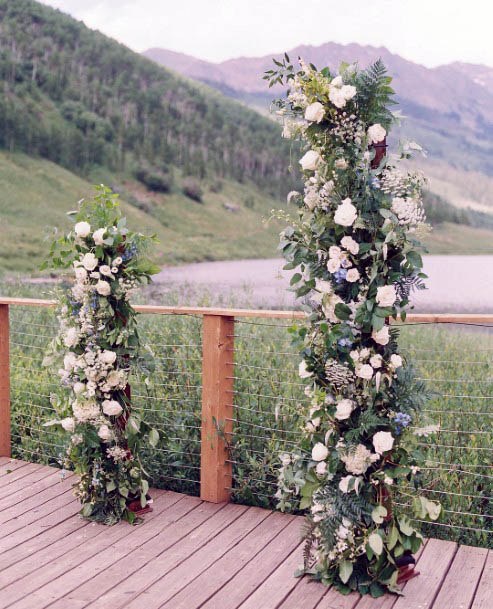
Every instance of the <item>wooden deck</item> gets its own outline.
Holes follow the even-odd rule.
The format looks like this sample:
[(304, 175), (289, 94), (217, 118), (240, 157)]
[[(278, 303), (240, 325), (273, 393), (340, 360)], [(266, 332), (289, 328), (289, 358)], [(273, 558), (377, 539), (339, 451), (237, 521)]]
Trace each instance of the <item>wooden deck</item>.
[(77, 516), (78, 506), (71, 493), (71, 475), (61, 482), (60, 471), (44, 466), (0, 458), (0, 608), (25, 609), (115, 609), (123, 607), (129, 609), (304, 609), (493, 609), (493, 551), (456, 545), (451, 542), (428, 540), (417, 563), (422, 575), (406, 584), (404, 597), (387, 596), (376, 601), (353, 594), (345, 597), (316, 583), (293, 577), (293, 572), (301, 561), (300, 518), (241, 505), (205, 503), (197, 498), (166, 491), (153, 491), (154, 510), (141, 525), (132, 527), (125, 523), (110, 528), (83, 521)]

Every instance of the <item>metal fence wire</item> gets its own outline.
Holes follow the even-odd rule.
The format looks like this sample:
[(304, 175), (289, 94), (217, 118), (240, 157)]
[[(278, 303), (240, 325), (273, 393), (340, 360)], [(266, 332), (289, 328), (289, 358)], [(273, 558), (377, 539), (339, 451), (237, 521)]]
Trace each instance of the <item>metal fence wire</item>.
[[(423, 525), (425, 535), (493, 548), (493, 364), (493, 331), (491, 327), (434, 324), (406, 325), (401, 330), (401, 344), (405, 354), (417, 365), (417, 377), (423, 379), (431, 393), (424, 411), (428, 423), (441, 425), (435, 437), (419, 439), (426, 449), (427, 460), (423, 463), (424, 493), (443, 504), (443, 514), (437, 523)], [(298, 372), (299, 355), (288, 331), (291, 323), (285, 320), (236, 318), (231, 360), (234, 364), (232, 432), (227, 438), (233, 470), (232, 499), (237, 502), (274, 508), (279, 454), (296, 448), (307, 404)], [(200, 316), (143, 314), (139, 316), (141, 340), (147, 346), (131, 380), (133, 408), (159, 429), (160, 440), (156, 449), (144, 448), (143, 462), (154, 486), (198, 495), (200, 487), (200, 449), (202, 366), (202, 320)], [(66, 435), (42, 424), (56, 416), (53, 397), (64, 399), (65, 393), (54, 368), (41, 365), (49, 344), (58, 329), (53, 309), (12, 305), (10, 328), (12, 428), (13, 457), (59, 466), (64, 452)], [(405, 485), (395, 490), (395, 504), (409, 505), (415, 495), (414, 489)]]

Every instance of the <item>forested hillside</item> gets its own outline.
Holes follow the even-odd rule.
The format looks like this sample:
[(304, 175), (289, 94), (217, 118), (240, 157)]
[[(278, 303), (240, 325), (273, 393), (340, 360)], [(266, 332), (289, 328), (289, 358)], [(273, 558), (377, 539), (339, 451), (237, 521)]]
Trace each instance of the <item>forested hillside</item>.
[(288, 183), (289, 147), (280, 139), (278, 127), (268, 120), (200, 84), (179, 77), (103, 35), (62, 13), (29, 0), (0, 0), (0, 78), (2, 89), (0, 97), (0, 147), (43, 157), (83, 175), (87, 174), (94, 166), (103, 165), (114, 171), (157, 172), (167, 184), (166, 176), (176, 165), (184, 176), (191, 175), (200, 178), (228, 178), (241, 182), (251, 180), (271, 195), (280, 196), (290, 187)]

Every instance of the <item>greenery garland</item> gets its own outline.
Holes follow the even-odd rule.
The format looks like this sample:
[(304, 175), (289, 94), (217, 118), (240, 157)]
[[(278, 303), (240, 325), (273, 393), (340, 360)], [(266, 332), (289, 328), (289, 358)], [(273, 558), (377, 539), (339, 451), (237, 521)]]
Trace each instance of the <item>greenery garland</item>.
[[(277, 495), (281, 509), (308, 508), (304, 572), (347, 593), (353, 590), (379, 597), (387, 590), (398, 592), (398, 563), (404, 554), (418, 551), (423, 539), (406, 514), (398, 511), (390, 496), (401, 481), (419, 487), (421, 455), (417, 436), (434, 432), (433, 426), (416, 430), (418, 414), (425, 399), (424, 387), (398, 350), (398, 328), (389, 326), (389, 318), (405, 320), (411, 288), (424, 288), (419, 235), (427, 229), (421, 202), (421, 175), (400, 170), (398, 163), (420, 148), (416, 143), (405, 144), (398, 155), (384, 157), (375, 169), (375, 145), (383, 146), (394, 117), (389, 108), (394, 103), (390, 80), (381, 61), (361, 72), (355, 65), (341, 64), (338, 76), (300, 61), (301, 69), (296, 72), (287, 56), (265, 75), (272, 85), (278, 83), (288, 86), (288, 96), (275, 102), (284, 124), (283, 136), (304, 141), (308, 149), (299, 162), (305, 179), (303, 193), (291, 192), (287, 201), (298, 203), (299, 215), (281, 234), (280, 248), (287, 261), (286, 269), (298, 269), (291, 282), (298, 296), (307, 298), (307, 324), (297, 331), (303, 343), (300, 377), (307, 382), (305, 393), (311, 402), (299, 450), (283, 455)], [(417, 517), (437, 519), (441, 505), (418, 496), (413, 505)]]
[[(72, 268), (76, 277), (72, 288), (59, 294), (58, 314), (60, 323), (60, 332), (53, 345), (54, 354), (63, 354), (63, 366), (59, 371), (63, 384), (68, 390), (67, 398), (56, 401), (54, 405), (60, 418), (48, 424), (60, 426), (71, 435), (64, 465), (73, 469), (80, 476), (74, 490), (82, 505), (81, 514), (88, 519), (113, 524), (123, 519), (133, 522), (138, 508), (147, 506), (148, 482), (139, 457), (139, 446), (145, 438), (153, 447), (159, 440), (158, 432), (150, 428), (135, 413), (131, 413), (128, 384), (130, 370), (139, 354), (140, 344), (136, 321), (136, 312), (127, 299), (139, 284), (150, 281), (150, 276), (160, 270), (144, 256), (153, 238), (129, 230), (121, 214), (117, 196), (104, 186), (99, 186), (93, 199), (80, 202), (78, 211), (68, 213), (76, 221), (73, 230), (52, 243), (50, 255), (53, 268)], [(55, 358), (51, 355), (45, 363), (50, 366)]]

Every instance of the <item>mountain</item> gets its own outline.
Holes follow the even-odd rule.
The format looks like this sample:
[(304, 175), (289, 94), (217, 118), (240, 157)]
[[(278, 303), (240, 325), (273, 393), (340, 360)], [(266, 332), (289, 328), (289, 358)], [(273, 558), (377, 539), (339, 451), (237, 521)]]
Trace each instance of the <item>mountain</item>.
[[(299, 56), (319, 67), (328, 65), (335, 69), (343, 61), (357, 61), (361, 66), (365, 66), (379, 58), (383, 60), (394, 80), (393, 85), (396, 91), (401, 111), (407, 118), (403, 130), (417, 139), (427, 148), (432, 159), (445, 161), (453, 166), (467, 170), (477, 170), (493, 177), (493, 69), (484, 66), (456, 63), (431, 69), (407, 60), (381, 47), (364, 46), (356, 44), (342, 45), (330, 42), (319, 46), (300, 46), (287, 52), (293, 60)], [(143, 53), (146, 57), (192, 78), (202, 81), (228, 95), (264, 111), (268, 108), (273, 97), (282, 91), (278, 88), (269, 90), (261, 77), (264, 71), (272, 67), (272, 56), (253, 58), (243, 57), (213, 64), (174, 52), (154, 48)]]

